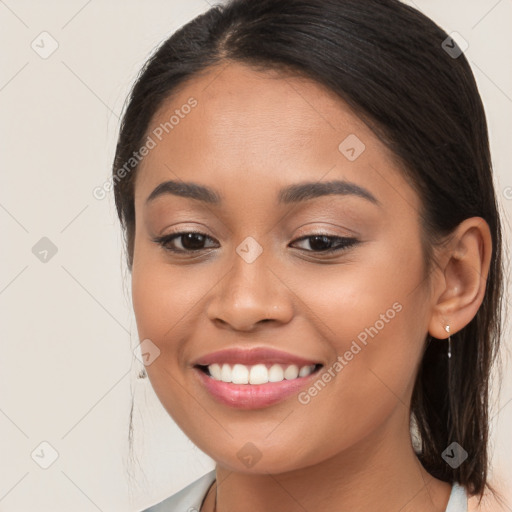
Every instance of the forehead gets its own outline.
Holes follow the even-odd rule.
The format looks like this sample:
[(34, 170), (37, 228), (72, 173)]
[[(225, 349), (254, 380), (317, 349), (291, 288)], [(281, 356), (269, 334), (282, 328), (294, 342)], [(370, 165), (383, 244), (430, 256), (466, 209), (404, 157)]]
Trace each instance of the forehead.
[[(251, 159), (271, 154), (274, 158), (279, 155), (283, 147), (306, 150), (308, 145), (313, 142), (317, 144), (328, 135), (327, 145), (332, 149), (332, 137), (337, 140), (348, 129), (358, 132), (365, 139), (368, 128), (350, 111), (345, 103), (331, 91), (310, 79), (294, 76), (275, 70), (257, 70), (241, 64), (229, 63), (208, 69), (204, 74), (192, 78), (161, 106), (148, 128), (148, 133), (164, 128), (162, 137), (177, 150), (184, 142), (195, 143), (198, 152), (225, 152), (226, 156)], [(184, 110), (188, 111), (187, 104), (192, 97), (198, 104), (181, 118), (173, 120), (172, 129), (165, 131), (174, 113)], [(248, 155), (248, 149), (259, 153)], [(201, 139), (196, 138), (200, 128)]]
[[(258, 71), (245, 65), (230, 62), (209, 69), (204, 73), (192, 78), (162, 104), (149, 125), (146, 136), (153, 138), (155, 145), (139, 165), (135, 190), (136, 201), (142, 202), (161, 181), (173, 179), (221, 186), (228, 196), (230, 191), (240, 194), (233, 185), (243, 183), (247, 190), (263, 189), (272, 194), (274, 186), (309, 180), (347, 179), (363, 185), (384, 186), (390, 194), (396, 188), (407, 187), (390, 152), (339, 96), (315, 81), (274, 70)], [(415, 202), (411, 189), (402, 193), (412, 195), (407, 200)]]

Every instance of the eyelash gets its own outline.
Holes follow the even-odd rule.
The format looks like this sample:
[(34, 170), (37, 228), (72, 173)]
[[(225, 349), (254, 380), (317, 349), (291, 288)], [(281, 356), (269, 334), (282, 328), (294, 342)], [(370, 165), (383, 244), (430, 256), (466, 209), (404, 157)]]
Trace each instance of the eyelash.
[[(320, 254), (330, 254), (345, 250), (359, 243), (358, 239), (351, 237), (342, 237), (329, 235), (322, 233), (314, 233), (297, 239), (293, 242), (298, 242), (316, 237), (323, 237), (333, 241), (337, 240), (339, 241), (338, 245), (333, 248), (318, 251), (312, 250), (305, 250), (306, 252)], [(212, 241), (212, 238), (202, 232), (196, 231), (184, 231), (153, 238), (153, 241), (164, 248), (164, 249), (173, 253), (186, 254), (186, 253), (191, 254), (206, 250), (209, 248), (187, 250), (172, 248), (169, 245), (173, 240), (185, 235), (190, 234), (199, 235), (208, 238)]]

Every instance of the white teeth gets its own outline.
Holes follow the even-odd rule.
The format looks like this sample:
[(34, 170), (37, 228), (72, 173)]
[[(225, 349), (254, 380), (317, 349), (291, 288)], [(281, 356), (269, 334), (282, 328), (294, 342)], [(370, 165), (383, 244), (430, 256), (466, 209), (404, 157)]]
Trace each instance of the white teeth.
[[(300, 368), (298, 376), (301, 377), (307, 376), (308, 375), (312, 373), (311, 366), (305, 366)], [(314, 365), (312, 368), (314, 369)]]
[(227, 364), (223, 364), (221, 371), (221, 380), (225, 382), (231, 382), (231, 369), (229, 365)]
[(286, 368), (286, 369), (284, 373), (284, 378), (288, 380), (291, 380), (297, 378), (299, 373), (299, 369), (297, 365), (291, 365)]
[(264, 364), (258, 364), (251, 367), (249, 378), (249, 383), (254, 385), (257, 384), (262, 384), (268, 382), (268, 370)]
[(209, 368), (210, 373), (216, 381), (217, 380), (222, 380), (222, 371), (220, 365), (215, 363), (215, 364), (210, 365)]
[(237, 384), (250, 384), (255, 385), (264, 384), (270, 382), (280, 382), (284, 380), (292, 380), (301, 377), (305, 377), (311, 374), (315, 370), (315, 365), (308, 365), (300, 368), (294, 364), (286, 366), (275, 364), (268, 368), (264, 363), (248, 366), (241, 364), (235, 364), (232, 366), (226, 363), (221, 365), (216, 363), (208, 366), (211, 377), (215, 380)]
[(231, 376), (231, 382), (235, 384), (247, 384), (249, 380), (249, 370), (246, 366), (239, 364), (235, 364), (232, 369)]
[(284, 380), (284, 372), (283, 368), (279, 365), (278, 364), (274, 364), (270, 369), (268, 372), (268, 381), (271, 382), (279, 382), (283, 380)]

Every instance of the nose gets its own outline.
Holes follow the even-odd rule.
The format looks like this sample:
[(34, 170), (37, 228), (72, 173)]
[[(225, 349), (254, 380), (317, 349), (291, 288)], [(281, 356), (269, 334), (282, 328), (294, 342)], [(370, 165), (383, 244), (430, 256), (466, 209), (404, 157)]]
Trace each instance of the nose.
[(237, 258), (232, 268), (212, 291), (213, 294), (207, 306), (207, 314), (210, 320), (220, 327), (241, 331), (252, 331), (257, 329), (260, 324), (272, 322), (279, 324), (284, 324), (290, 321), (293, 316), (293, 294), (286, 285), (285, 280), (266, 263), (263, 257), (259, 257), (253, 263), (248, 263), (241, 258)]

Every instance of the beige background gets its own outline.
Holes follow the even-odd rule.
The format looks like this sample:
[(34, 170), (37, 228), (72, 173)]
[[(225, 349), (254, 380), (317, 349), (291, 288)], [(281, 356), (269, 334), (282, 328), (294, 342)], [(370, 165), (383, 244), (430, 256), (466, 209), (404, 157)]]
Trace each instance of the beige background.
[[(2, 233), (0, 276), (1, 344), (0, 371), (0, 511), (136, 511), (176, 491), (214, 467), (212, 461), (191, 444), (161, 408), (149, 384), (134, 377), (142, 366), (131, 352), (138, 342), (129, 293), (130, 283), (123, 260), (120, 232), (111, 196), (98, 201), (91, 192), (109, 178), (121, 108), (134, 77), (153, 48), (185, 22), (210, 7), (205, 0), (154, 0), (150, 1), (90, 0), (52, 1), (0, 0), (1, 64), (0, 68), (1, 150), (0, 222)], [(474, 71), (487, 110), (496, 176), (496, 189), (502, 205), (509, 244), (512, 206), (511, 138), (512, 126), (512, 0), (415, 0), (414, 4), (449, 32), (458, 31), (469, 44), (466, 54)], [(503, 482), (512, 482), (512, 389), (509, 343), (503, 351), (506, 379), (493, 413), (494, 474)], [(132, 391), (135, 395), (135, 459), (128, 457), (128, 418)]]

